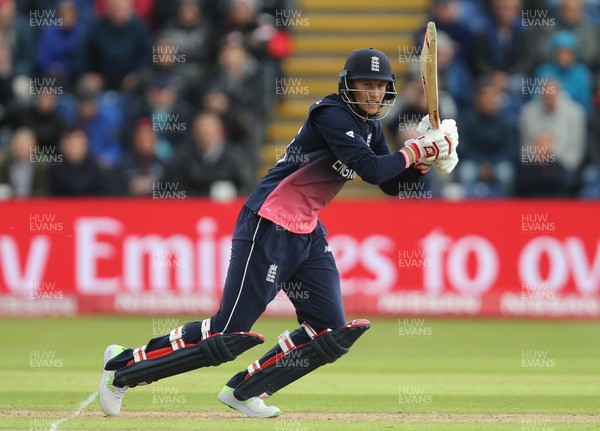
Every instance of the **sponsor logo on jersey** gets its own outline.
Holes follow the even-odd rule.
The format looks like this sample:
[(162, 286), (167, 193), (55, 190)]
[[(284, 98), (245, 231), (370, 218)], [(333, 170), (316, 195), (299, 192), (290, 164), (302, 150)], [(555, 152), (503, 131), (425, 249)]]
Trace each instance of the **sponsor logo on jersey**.
[(337, 160), (332, 166), (333, 169), (337, 172), (344, 178), (350, 180), (354, 179), (356, 175), (355, 171), (351, 169), (341, 161)]

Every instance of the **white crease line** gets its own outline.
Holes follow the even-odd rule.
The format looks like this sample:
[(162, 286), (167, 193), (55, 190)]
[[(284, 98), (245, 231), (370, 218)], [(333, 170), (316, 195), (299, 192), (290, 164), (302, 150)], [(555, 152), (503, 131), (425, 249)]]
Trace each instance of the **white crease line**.
[(69, 416), (60, 419), (52, 423), (48, 431), (57, 431), (59, 426), (63, 423), (80, 415), (83, 410), (92, 402), (95, 400), (98, 395), (98, 391), (95, 391), (84, 400), (80, 403), (78, 409), (74, 413)]

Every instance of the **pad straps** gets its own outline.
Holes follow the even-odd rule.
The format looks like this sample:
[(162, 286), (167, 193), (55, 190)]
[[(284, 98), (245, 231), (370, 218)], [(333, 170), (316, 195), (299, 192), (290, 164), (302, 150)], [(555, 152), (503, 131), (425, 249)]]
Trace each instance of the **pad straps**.
[(285, 356), (288, 352), (289, 352), (297, 348), (296, 347), (290, 336), (290, 333), (287, 329), (285, 332), (279, 335), (278, 339), (278, 343), (282, 350)]
[(147, 359), (146, 350), (147, 345), (145, 345), (134, 349), (133, 354), (133, 358), (135, 363)]
[(208, 319), (203, 320), (201, 326), (201, 341), (202, 341), (210, 337), (210, 325), (211, 321), (209, 317)]
[(303, 327), (310, 338), (310, 339), (314, 339), (317, 335), (317, 332), (306, 322), (304, 322), (300, 325)]
[(185, 343), (183, 339), (183, 326), (181, 326), (174, 329), (170, 332), (169, 339), (173, 351), (175, 351), (181, 348), (185, 347)]

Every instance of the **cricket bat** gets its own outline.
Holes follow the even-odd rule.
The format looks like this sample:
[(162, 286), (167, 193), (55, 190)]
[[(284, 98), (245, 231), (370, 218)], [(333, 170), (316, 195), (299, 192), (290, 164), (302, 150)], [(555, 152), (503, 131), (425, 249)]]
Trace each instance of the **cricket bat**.
[(420, 57), (420, 69), (423, 88), (426, 99), (426, 103), (427, 109), (432, 126), (437, 129), (440, 125), (439, 105), (438, 94), (437, 59), (437, 39), (436, 24), (431, 21), (427, 23), (423, 46)]

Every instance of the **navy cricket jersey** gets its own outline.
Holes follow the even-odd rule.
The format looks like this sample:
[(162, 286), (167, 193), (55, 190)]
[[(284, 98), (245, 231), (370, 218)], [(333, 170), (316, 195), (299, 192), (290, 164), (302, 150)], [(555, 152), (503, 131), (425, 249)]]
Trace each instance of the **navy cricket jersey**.
[(285, 223), (285, 228), (295, 233), (304, 234), (311, 233), (317, 224), (319, 211), (326, 206), (341, 189), (345, 182), (354, 178), (356, 174), (369, 183), (378, 185), (386, 194), (399, 195), (399, 182), (416, 181), (422, 175), (417, 169), (405, 168), (405, 159), (401, 153), (390, 154), (383, 132), (381, 121), (362, 121), (338, 95), (334, 93), (316, 102), (310, 107), (307, 119), (287, 148), (285, 153), (260, 181), (246, 202), (246, 206), (263, 217), (277, 224), (293, 215), (293, 223)]

